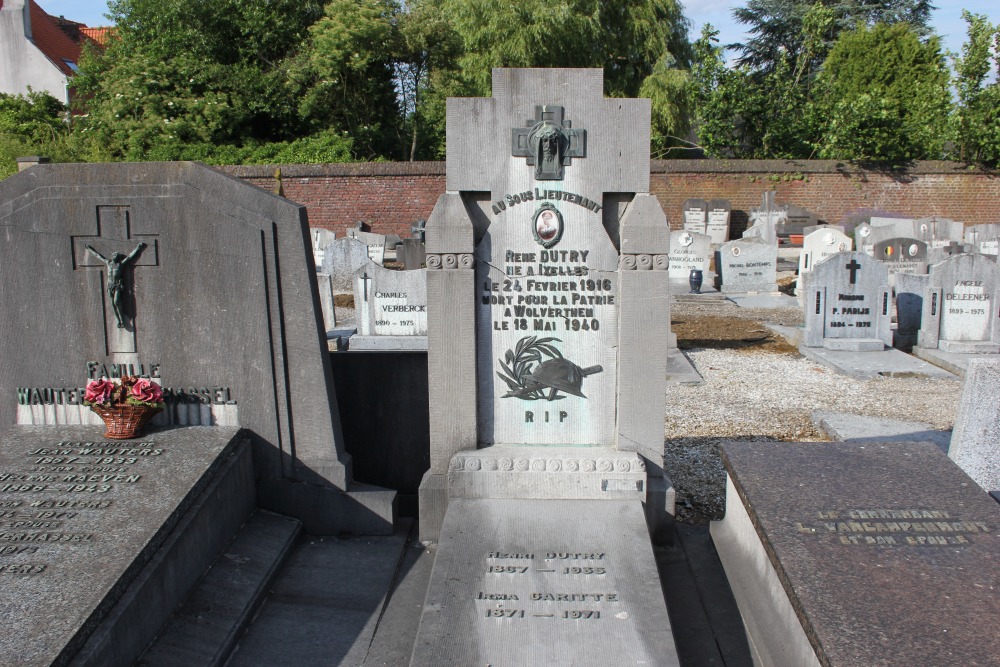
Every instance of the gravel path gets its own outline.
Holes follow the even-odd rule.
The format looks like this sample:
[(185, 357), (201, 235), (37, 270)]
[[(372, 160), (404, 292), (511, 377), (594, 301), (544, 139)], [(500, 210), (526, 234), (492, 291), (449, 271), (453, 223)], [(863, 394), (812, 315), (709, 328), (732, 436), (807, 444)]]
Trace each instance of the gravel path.
[[(763, 439), (799, 442), (825, 440), (811, 422), (810, 414), (815, 409), (923, 422), (943, 431), (952, 428), (961, 389), (961, 381), (911, 378), (880, 378), (860, 380), (841, 375), (793, 352), (777, 353), (773, 345), (715, 349), (695, 348), (684, 351), (705, 381), (699, 386), (669, 385), (666, 398), (665, 435), (667, 442), (666, 469), (678, 491), (678, 520), (695, 523), (721, 518), (723, 512), (725, 475), (718, 453), (718, 443), (733, 439)], [(795, 325), (796, 311), (742, 311), (728, 302), (709, 304), (676, 304), (671, 319), (694, 320), (722, 316)]]

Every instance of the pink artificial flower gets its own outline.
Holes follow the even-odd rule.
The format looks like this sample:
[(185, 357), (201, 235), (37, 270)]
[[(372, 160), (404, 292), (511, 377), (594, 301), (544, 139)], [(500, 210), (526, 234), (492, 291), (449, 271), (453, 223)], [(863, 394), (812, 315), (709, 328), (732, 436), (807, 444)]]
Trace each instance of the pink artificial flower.
[(138, 378), (131, 387), (131, 394), (133, 399), (148, 403), (157, 403), (163, 401), (163, 394), (159, 385), (152, 381), (146, 378)]
[(84, 397), (85, 401), (99, 404), (103, 404), (111, 398), (116, 387), (115, 383), (108, 379), (104, 378), (99, 380), (93, 380), (89, 381), (85, 388), (85, 393)]

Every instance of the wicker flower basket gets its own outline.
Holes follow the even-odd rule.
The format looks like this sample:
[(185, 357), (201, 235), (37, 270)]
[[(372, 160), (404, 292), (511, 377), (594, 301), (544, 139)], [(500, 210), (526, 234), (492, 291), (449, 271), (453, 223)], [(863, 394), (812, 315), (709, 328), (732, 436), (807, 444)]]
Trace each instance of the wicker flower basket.
[(105, 424), (105, 437), (111, 439), (130, 439), (138, 437), (144, 426), (157, 414), (164, 408), (138, 405), (115, 405), (111, 406), (91, 405), (91, 409), (101, 417)]

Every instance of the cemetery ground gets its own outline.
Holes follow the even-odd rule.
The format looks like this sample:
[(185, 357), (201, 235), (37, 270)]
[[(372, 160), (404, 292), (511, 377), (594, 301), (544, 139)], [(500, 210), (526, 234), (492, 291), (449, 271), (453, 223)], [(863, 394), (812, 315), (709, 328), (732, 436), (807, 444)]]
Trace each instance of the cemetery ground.
[(700, 524), (723, 518), (725, 506), (725, 472), (719, 454), (719, 444), (728, 440), (766, 440), (804, 442), (828, 440), (811, 418), (814, 410), (926, 423), (936, 430), (951, 430), (961, 391), (961, 381), (912, 377), (877, 377), (868, 381), (847, 377), (800, 355), (796, 348), (766, 325), (801, 326), (802, 309), (741, 309), (726, 299), (680, 300), (672, 305), (671, 320), (679, 345), (705, 381), (699, 385), (669, 384), (665, 413), (666, 465), (677, 491), (677, 521), (683, 523)]

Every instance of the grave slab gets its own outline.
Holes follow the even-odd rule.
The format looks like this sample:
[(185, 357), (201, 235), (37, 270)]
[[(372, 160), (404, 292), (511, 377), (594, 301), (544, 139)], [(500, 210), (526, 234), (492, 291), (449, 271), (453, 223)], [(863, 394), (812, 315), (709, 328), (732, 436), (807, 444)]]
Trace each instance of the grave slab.
[(997, 359), (1000, 355), (989, 353), (964, 353), (950, 352), (945, 350), (932, 348), (924, 348), (915, 345), (911, 352), (916, 356), (957, 376), (964, 377), (971, 361), (977, 359)]
[(427, 336), (416, 336), (364, 335), (356, 334), (349, 337), (348, 348), (354, 351), (424, 351), (428, 350)]
[(800, 307), (796, 298), (783, 293), (774, 293), (772, 294), (729, 294), (726, 298), (740, 307), (748, 308), (784, 309), (782, 308), (796, 309)]
[(1000, 612), (1000, 532), (1000, 508), (932, 443), (809, 443), (729, 442), (721, 447), (728, 477), (726, 518), (713, 524), (711, 532), (747, 628), (756, 664), (843, 667), (863, 665), (990, 665), (1000, 653), (1000, 635), (994, 631)]
[(295, 520), (264, 511), (256, 511), (241, 528), (237, 535), (198, 583), (140, 659), (141, 667), (174, 667), (178, 665), (196, 665), (222, 666), (258, 609), (300, 534), (301, 523)]
[(678, 665), (677, 656), (650, 543), (636, 537), (646, 531), (643, 510), (639, 501), (487, 499), (453, 498), (449, 503), (411, 663), (415, 667), (436, 667), (444, 664), (510, 666), (520, 665), (571, 664), (581, 667), (620, 664)]
[(833, 350), (826, 348), (815, 348), (800, 344), (799, 352), (804, 356), (827, 366), (842, 374), (861, 379), (869, 379), (877, 376), (892, 377), (913, 377), (947, 379), (954, 379), (954, 375), (943, 369), (900, 351), (892, 348), (875, 351)]
[(675, 347), (668, 350), (667, 379), (668, 383), (687, 385), (699, 385), (703, 383), (703, 378), (697, 371), (692, 363), (682, 351)]
[[(130, 441), (107, 441), (98, 427), (59, 427), (18, 427), (8, 430), (0, 441), (0, 504), (3, 508), (0, 548), (5, 597), (0, 616), (6, 626), (19, 628), (0, 637), (0, 650), (26, 665), (105, 664), (130, 664), (151, 640), (186, 591), (252, 511), (255, 496), (249, 448), (237, 428), (178, 427)], [(205, 503), (202, 495), (216, 489), (228, 501)]]
[(946, 453), (951, 439), (951, 431), (938, 430), (928, 424), (887, 418), (816, 410), (811, 413), (812, 422), (822, 432), (835, 441), (856, 441), (861, 440), (875, 442), (924, 441), (932, 442)]

